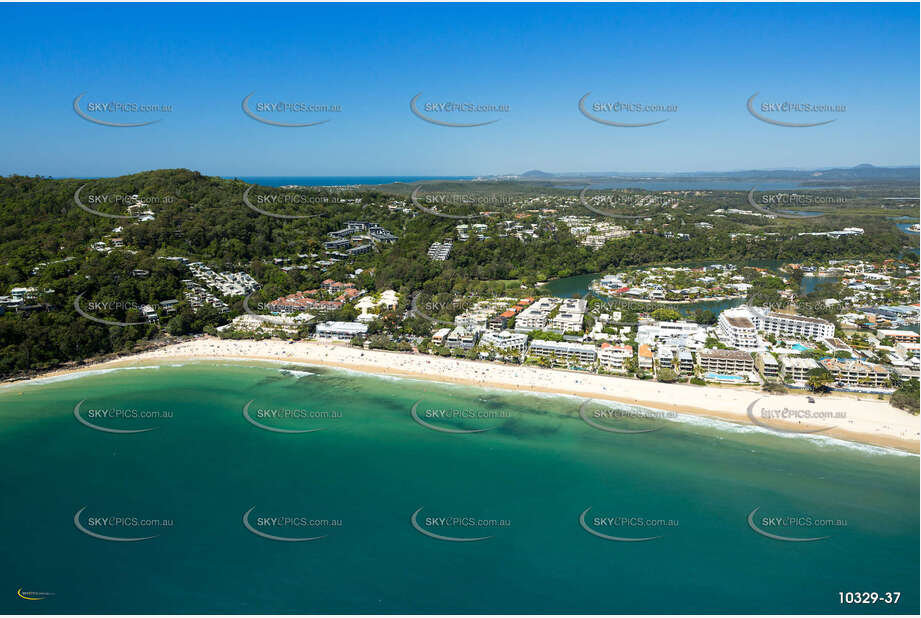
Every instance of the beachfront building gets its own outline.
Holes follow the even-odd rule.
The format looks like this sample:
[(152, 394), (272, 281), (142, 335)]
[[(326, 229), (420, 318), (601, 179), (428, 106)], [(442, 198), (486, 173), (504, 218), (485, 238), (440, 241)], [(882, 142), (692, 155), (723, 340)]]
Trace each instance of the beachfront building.
[(765, 379), (770, 380), (776, 380), (779, 376), (779, 364), (776, 358), (768, 352), (761, 352), (756, 355), (755, 363), (757, 368)]
[(880, 365), (854, 360), (842, 360), (831, 358), (825, 358), (820, 361), (821, 365), (831, 373), (839, 384), (846, 386), (853, 386), (877, 388), (888, 386), (889, 372)]
[(523, 310), (518, 316), (515, 321), (515, 330), (522, 331), (540, 330), (546, 327), (548, 323), (550, 314), (560, 303), (562, 299), (550, 297), (546, 297), (538, 300)]
[(758, 335), (758, 329), (751, 313), (748, 309), (742, 308), (726, 310), (720, 313), (718, 321), (717, 331), (720, 340), (727, 345), (738, 350), (763, 350), (763, 345)]
[(674, 349), (670, 346), (662, 345), (657, 348), (656, 357), (659, 368), (665, 368), (672, 369), (674, 365)]
[(615, 373), (627, 373), (625, 362), (633, 356), (633, 348), (629, 345), (614, 345), (604, 342), (598, 352), (598, 359), (601, 368), (607, 371)]
[(451, 331), (444, 340), (446, 348), (453, 349), (471, 350), (476, 345), (477, 337), (477, 331), (459, 326)]
[(365, 336), (369, 327), (365, 324), (357, 322), (350, 322), (328, 321), (317, 325), (316, 330), (316, 335), (318, 339), (342, 341), (348, 341), (357, 336)]
[(591, 345), (569, 342), (560, 342), (545, 340), (533, 340), (529, 350), (529, 355), (541, 358), (547, 358), (556, 364), (567, 362), (578, 363), (584, 365), (590, 365), (596, 361), (597, 354), (596, 348)]
[(638, 368), (642, 370), (653, 371), (654, 357), (651, 347), (647, 344), (640, 344), (638, 348)]
[(441, 328), (432, 335), (431, 340), (433, 344), (438, 345), (444, 345), (447, 337), (450, 333), (452, 329), (448, 328)]
[(680, 349), (677, 354), (678, 362), (678, 372), (683, 375), (690, 375), (694, 373), (694, 356), (690, 349)]
[(703, 349), (698, 352), (698, 364), (706, 379), (717, 381), (736, 381), (749, 375), (754, 371), (754, 363), (751, 353), (739, 350)]
[(523, 355), (527, 348), (528, 336), (524, 334), (507, 331), (503, 331), (498, 333), (488, 332), (481, 337), (480, 342), (480, 346), (488, 346), (503, 354), (514, 354), (519, 356)]
[(745, 308), (759, 331), (772, 334), (778, 337), (794, 337), (817, 340), (834, 337), (834, 325), (826, 320), (798, 315), (777, 313), (753, 307)]
[(297, 335), (300, 327), (315, 317), (307, 312), (295, 315), (277, 316), (260, 316), (249, 314), (243, 314), (236, 317), (228, 324), (217, 328), (217, 332), (226, 332), (273, 333), (277, 331), (290, 336)]
[(791, 355), (786, 355), (781, 357), (781, 375), (784, 382), (794, 384), (806, 384), (809, 372), (820, 367), (814, 359), (810, 358), (799, 357)]

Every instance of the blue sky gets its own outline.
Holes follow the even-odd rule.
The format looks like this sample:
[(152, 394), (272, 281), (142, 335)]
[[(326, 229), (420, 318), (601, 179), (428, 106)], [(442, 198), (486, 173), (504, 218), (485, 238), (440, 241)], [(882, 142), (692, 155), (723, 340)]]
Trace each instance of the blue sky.
[[(192, 5), (1, 5), (0, 10), (0, 96), (0, 173), (82, 176), (118, 175), (147, 169), (185, 167), (216, 175), (469, 175), (528, 171), (681, 171), (917, 164), (919, 149), (919, 8), (917, 4), (603, 5), (442, 4), (358, 5), (224, 4)], [(774, 114), (787, 121), (838, 120), (826, 126), (785, 128), (758, 121), (746, 111), (746, 100), (757, 91), (761, 100), (846, 104), (846, 113)], [(160, 118), (160, 123), (138, 128), (106, 128), (79, 118), (72, 109), (73, 98), (84, 91), (88, 102), (162, 103), (174, 106), (170, 113), (93, 115), (122, 123)], [(340, 104), (341, 113), (261, 114), (287, 123), (333, 118), (315, 127), (281, 128), (256, 122), (241, 112), (242, 98), (255, 90), (253, 100)], [(428, 115), (462, 123), (502, 118), (488, 127), (450, 128), (424, 122), (410, 112), (409, 100), (421, 91), (420, 100), (509, 105), (508, 113)], [(596, 114), (617, 121), (639, 122), (669, 118), (664, 124), (640, 128), (608, 127), (581, 115), (577, 101), (591, 90), (591, 102), (630, 102), (679, 106), (674, 113)]]

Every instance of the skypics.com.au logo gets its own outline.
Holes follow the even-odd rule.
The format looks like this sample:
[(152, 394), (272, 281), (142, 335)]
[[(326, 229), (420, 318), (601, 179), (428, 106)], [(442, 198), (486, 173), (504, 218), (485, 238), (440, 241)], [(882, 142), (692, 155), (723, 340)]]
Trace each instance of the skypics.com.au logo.
[(252, 210), (262, 215), (285, 220), (294, 220), (314, 218), (322, 215), (318, 214), (281, 214), (264, 209), (292, 206), (299, 210), (311, 206), (319, 206), (342, 203), (338, 197), (325, 195), (310, 195), (294, 192), (279, 192), (263, 193), (256, 195), (251, 195), (254, 186), (249, 186), (243, 193), (242, 198), (245, 205)]
[[(486, 194), (447, 192), (430, 192), (420, 195), (424, 185), (418, 184), (411, 195), (410, 199), (414, 207), (427, 214), (449, 219), (471, 219), (485, 216), (480, 210), (489, 210), (485, 206), (511, 203), (510, 197), (498, 194)], [(457, 209), (470, 211), (474, 209), (478, 212), (467, 214), (454, 214), (443, 212), (443, 210), (450, 207)]]
[(157, 410), (130, 406), (86, 406), (82, 409), (87, 400), (83, 399), (74, 406), (73, 413), (74, 417), (80, 424), (100, 432), (122, 435), (144, 433), (158, 429), (159, 421), (174, 419), (174, 412), (170, 410)]
[(81, 118), (91, 123), (108, 127), (127, 128), (151, 125), (159, 122), (160, 118), (131, 122), (116, 121), (116, 119), (124, 119), (131, 116), (140, 116), (149, 118), (153, 115), (159, 116), (173, 111), (172, 104), (129, 101), (112, 99), (108, 100), (91, 99), (81, 105), (82, 99), (88, 93), (84, 92), (78, 95), (73, 101), (73, 110)]
[(303, 536), (305, 531), (326, 531), (342, 527), (342, 520), (331, 518), (315, 518), (302, 515), (281, 514), (267, 515), (252, 515), (257, 506), (253, 506), (242, 515), (242, 523), (244, 528), (253, 534), (262, 538), (278, 542), (286, 542), (293, 543), (315, 541), (327, 538), (329, 534), (312, 534), (308, 536)]
[(500, 409), (463, 408), (420, 406), (423, 400), (418, 400), (411, 406), (410, 415), (412, 420), (421, 426), (433, 431), (451, 434), (472, 434), (485, 432), (495, 428), (495, 426), (482, 428), (478, 427), (467, 427), (471, 424), (476, 425), (498, 420), (507, 421), (513, 417), (512, 411)]
[[(588, 92), (579, 99), (578, 106), (579, 111), (587, 118), (597, 123), (608, 126), (626, 128), (638, 128), (655, 126), (667, 122), (669, 118), (659, 118), (663, 115), (678, 112), (678, 104), (636, 101), (630, 102), (618, 100), (597, 101), (587, 105), (588, 98), (592, 93)], [(638, 119), (645, 114), (654, 115), (655, 120), (645, 120), (634, 122), (627, 122), (628, 118)]]
[[(458, 515), (454, 514), (429, 516), (419, 516), (425, 507), (418, 508), (411, 516), (410, 521), (413, 528), (421, 534), (433, 539), (450, 542), (473, 542), (482, 541), (494, 538), (494, 535), (476, 536), (470, 536), (471, 533), (475, 534), (482, 531), (500, 530), (511, 526), (511, 519), (483, 518), (467, 515)], [(462, 532), (466, 533), (461, 536)]]
[(157, 538), (160, 534), (140, 536), (127, 535), (148, 532), (160, 529), (168, 529), (173, 527), (174, 523), (172, 519), (156, 519), (133, 515), (114, 514), (92, 515), (87, 516), (84, 524), (81, 519), (88, 506), (84, 506), (77, 511), (73, 517), (74, 526), (82, 533), (95, 539), (112, 542), (139, 542)]
[(589, 518), (588, 515), (593, 507), (588, 507), (579, 516), (580, 526), (587, 532), (592, 535), (606, 540), (620, 542), (640, 542), (651, 541), (663, 538), (664, 534), (649, 535), (650, 532), (663, 532), (667, 529), (679, 527), (679, 520), (674, 518), (658, 518), (641, 515), (626, 515), (622, 514), (612, 515), (596, 515)]
[(648, 409), (620, 404), (616, 406), (607, 406), (599, 409), (591, 405), (592, 400), (588, 399), (579, 407), (579, 416), (587, 424), (593, 428), (602, 431), (621, 434), (641, 434), (654, 432), (663, 429), (666, 425), (663, 421), (677, 419), (678, 415), (676, 412)]
[(622, 219), (639, 219), (652, 216), (659, 213), (654, 209), (673, 208), (678, 205), (678, 200), (672, 196), (640, 194), (626, 192), (604, 193), (597, 192), (591, 196), (587, 194), (593, 185), (587, 184), (581, 190), (579, 194), (579, 200), (582, 206), (593, 213), (609, 218)]
[(838, 118), (824, 119), (813, 122), (795, 122), (788, 120), (779, 120), (777, 116), (790, 118), (789, 114), (796, 114), (795, 118), (803, 118), (812, 114), (820, 114), (824, 116), (847, 112), (847, 106), (843, 104), (806, 101), (793, 101), (785, 100), (765, 101), (756, 105), (755, 100), (761, 92), (756, 92), (746, 101), (746, 106), (750, 114), (757, 119), (765, 123), (777, 126), (792, 128), (803, 128), (823, 126), (835, 122)]
[(329, 423), (341, 420), (343, 416), (341, 411), (294, 407), (254, 405), (255, 399), (249, 401), (243, 406), (242, 413), (244, 419), (252, 425), (266, 431), (285, 434), (301, 434), (317, 432), (329, 428)]
[(282, 120), (306, 114), (326, 114), (342, 113), (342, 105), (316, 102), (263, 99), (251, 100), (255, 94), (255, 91), (244, 97), (241, 103), (241, 107), (244, 114), (252, 119), (264, 124), (276, 127), (289, 128), (299, 128), (317, 126), (330, 122), (333, 118), (303, 122), (295, 122)]
[[(486, 126), (497, 122), (502, 118), (494, 118), (496, 114), (510, 113), (510, 105), (502, 104), (467, 101), (461, 102), (450, 100), (427, 100), (419, 101), (423, 93), (419, 92), (410, 101), (410, 110), (413, 115), (426, 122), (438, 126), (456, 128), (466, 128)], [(484, 115), (491, 118), (488, 120), (460, 122), (460, 118), (470, 116), (481, 119)]]
[[(148, 196), (121, 194), (88, 193), (85, 195), (81, 195), (85, 188), (90, 183), (85, 183), (76, 190), (73, 197), (75, 205), (86, 212), (98, 216), (112, 219), (129, 220), (136, 222), (141, 222), (154, 219), (154, 214), (150, 209), (152, 205), (167, 205), (175, 203), (177, 198), (173, 196)], [(125, 209), (132, 214), (124, 215), (102, 212), (90, 206), (96, 207), (113, 206)]]
[[(79, 293), (74, 300), (73, 307), (77, 314), (89, 320), (103, 325), (123, 327), (145, 325), (152, 325), (159, 326), (159, 316), (155, 305), (140, 304), (133, 300), (113, 300), (99, 301), (93, 300), (85, 301), (87, 311), (83, 307), (83, 297), (85, 293)], [(88, 313), (89, 310), (97, 314), (118, 314), (127, 318), (125, 320), (107, 319)], [(136, 315), (145, 319), (127, 321), (128, 316)]]
[(847, 519), (822, 517), (804, 513), (785, 513), (771, 516), (763, 514), (758, 516), (761, 507), (756, 507), (748, 514), (747, 521), (750, 529), (757, 534), (776, 541), (800, 543), (820, 541), (830, 539), (833, 535), (825, 534), (818, 536), (806, 536), (817, 531), (826, 532), (836, 529), (842, 529), (848, 526)]

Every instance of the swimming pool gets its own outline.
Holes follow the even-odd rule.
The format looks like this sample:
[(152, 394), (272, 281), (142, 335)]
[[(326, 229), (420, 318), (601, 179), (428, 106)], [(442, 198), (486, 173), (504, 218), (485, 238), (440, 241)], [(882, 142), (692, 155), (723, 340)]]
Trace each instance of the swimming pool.
[(714, 380), (736, 382), (745, 382), (745, 377), (741, 376), (720, 374), (712, 372), (707, 372), (704, 377), (709, 380)]

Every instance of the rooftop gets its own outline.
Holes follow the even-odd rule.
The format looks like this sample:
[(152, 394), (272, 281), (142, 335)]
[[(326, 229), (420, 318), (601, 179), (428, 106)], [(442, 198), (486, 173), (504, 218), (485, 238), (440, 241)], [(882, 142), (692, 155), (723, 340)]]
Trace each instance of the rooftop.
[(736, 350), (708, 349), (704, 349), (699, 352), (701, 357), (717, 359), (741, 361), (750, 361), (751, 357), (750, 353), (742, 351)]
[(826, 320), (799, 315), (779, 313), (771, 311), (767, 315), (774, 318), (780, 318), (809, 323), (816, 324), (829, 324)]
[(739, 328), (754, 329), (755, 327), (749, 318), (745, 317), (727, 317), (726, 320), (731, 326)]

